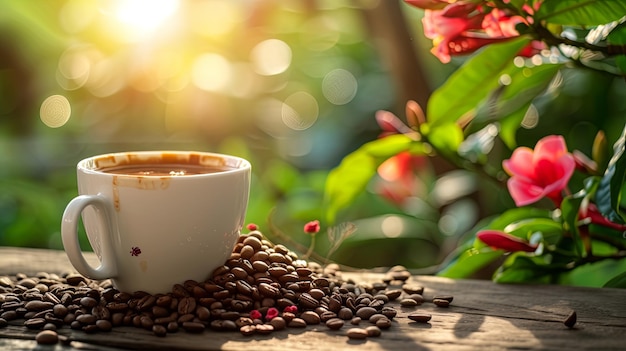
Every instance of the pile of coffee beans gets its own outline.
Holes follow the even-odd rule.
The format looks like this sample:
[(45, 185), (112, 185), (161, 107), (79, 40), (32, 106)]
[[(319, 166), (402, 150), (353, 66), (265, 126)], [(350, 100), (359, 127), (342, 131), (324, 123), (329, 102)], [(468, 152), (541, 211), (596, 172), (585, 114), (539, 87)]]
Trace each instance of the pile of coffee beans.
[[(316, 263), (298, 259), (297, 255), (282, 245), (273, 245), (257, 230), (241, 235), (229, 259), (214, 271), (210, 278), (202, 282), (188, 280), (175, 285), (170, 292), (155, 295), (140, 291), (129, 293), (116, 290), (109, 281), (94, 281), (77, 274), (65, 274), (59, 275), (42, 272), (35, 275), (0, 276), (0, 328), (21, 322), (27, 328), (40, 331), (35, 338), (40, 344), (53, 344), (65, 338), (55, 332), (60, 328), (68, 327), (88, 333), (107, 332), (118, 326), (132, 326), (149, 330), (157, 336), (162, 337), (175, 332), (201, 333), (207, 329), (218, 331), (238, 331), (245, 336), (270, 333), (287, 328), (300, 328), (322, 324), (332, 330), (342, 329), (347, 324), (345, 336), (355, 339), (380, 336), (382, 331), (391, 327), (398, 311), (386, 303), (397, 299), (404, 308), (424, 304), (423, 287), (406, 283), (411, 275), (404, 267), (392, 267), (382, 281), (369, 284), (359, 284), (342, 278), (338, 265), (332, 264), (323, 267)], [(448, 307), (453, 296), (437, 296), (431, 301), (440, 307)], [(426, 323), (432, 318), (429, 314), (414, 313), (408, 316), (412, 321)]]

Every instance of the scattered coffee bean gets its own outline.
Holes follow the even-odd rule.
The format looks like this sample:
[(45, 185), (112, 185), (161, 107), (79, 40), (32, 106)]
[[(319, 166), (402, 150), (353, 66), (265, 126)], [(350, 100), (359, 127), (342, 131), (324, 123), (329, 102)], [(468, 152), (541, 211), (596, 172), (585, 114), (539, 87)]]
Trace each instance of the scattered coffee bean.
[(412, 313), (408, 315), (408, 318), (416, 322), (425, 323), (431, 320), (432, 316), (431, 314), (423, 313), (419, 313), (415, 312), (417, 313)]
[(362, 328), (351, 328), (347, 330), (346, 335), (351, 339), (365, 339), (367, 338), (369, 334), (367, 330)]
[(437, 298), (433, 299), (433, 302), (436, 306), (441, 307), (447, 307), (450, 305), (450, 301), (444, 299), (440, 299)]
[(563, 324), (567, 327), (571, 329), (574, 328), (575, 325), (577, 321), (577, 313), (574, 311), (573, 310), (563, 322)]
[(291, 320), (287, 325), (292, 328), (305, 328), (307, 325), (307, 323), (304, 319), (300, 318), (295, 318)]
[(361, 318), (364, 320), (369, 320), (369, 318), (373, 315), (377, 313), (377, 311), (375, 308), (371, 307), (367, 306), (369, 307), (363, 307), (357, 310), (356, 312), (356, 316)]
[(449, 295), (437, 295), (433, 297), (433, 300), (445, 300), (449, 302), (450, 304), (453, 300), (453, 296)]
[(381, 335), (382, 333), (380, 328), (376, 326), (369, 326), (364, 329), (366, 330), (369, 337), (377, 337)]
[(36, 335), (35, 339), (38, 344), (46, 345), (50, 345), (57, 344), (59, 340), (58, 334), (54, 331), (50, 330), (43, 330)]
[[(403, 297), (400, 304), (404, 307), (409, 299), (411, 306), (422, 304), (423, 287), (407, 283), (411, 273), (401, 266), (393, 267), (383, 281), (364, 284), (343, 280), (339, 266), (335, 264), (322, 265), (301, 260), (283, 245), (275, 245), (264, 239), (260, 232), (253, 231), (240, 237), (231, 257), (205, 281), (187, 280), (173, 286), (171, 291), (153, 295), (145, 292), (121, 292), (113, 288), (110, 281), (95, 281), (76, 274), (55, 275), (42, 272), (31, 277), (24, 274), (12, 276), (0, 276), (0, 328), (8, 326), (9, 321), (23, 319), (26, 327), (33, 329), (58, 329), (66, 326), (89, 333), (105, 332), (120, 326), (132, 326), (149, 330), (156, 336), (162, 337), (181, 329), (190, 333), (202, 333), (207, 327), (219, 331), (240, 331), (243, 335), (266, 334), (287, 328), (301, 328), (322, 323), (332, 330), (342, 329), (346, 320), (355, 326), (365, 319), (375, 324), (351, 332), (353, 339), (380, 335), (382, 329), (389, 328), (398, 312), (386, 304)], [(435, 298), (449, 303), (452, 299), (442, 295)]]
[(159, 325), (155, 324), (154, 326), (153, 324), (152, 330), (153, 334), (160, 337), (163, 337), (167, 335), (167, 331), (168, 331), (166, 327), (162, 325)]
[(414, 307), (418, 305), (418, 303), (413, 299), (409, 298), (405, 298), (400, 301), (400, 305), (403, 307)]

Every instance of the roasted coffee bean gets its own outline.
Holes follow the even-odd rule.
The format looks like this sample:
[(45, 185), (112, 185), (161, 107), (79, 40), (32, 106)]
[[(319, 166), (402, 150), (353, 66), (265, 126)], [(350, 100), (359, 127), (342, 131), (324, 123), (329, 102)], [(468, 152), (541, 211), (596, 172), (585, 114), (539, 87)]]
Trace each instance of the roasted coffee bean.
[(271, 298), (276, 298), (280, 296), (280, 290), (277, 288), (269, 284), (264, 283), (260, 283), (258, 287), (260, 293), (264, 296)]
[(573, 310), (563, 322), (563, 324), (567, 327), (571, 329), (574, 328), (575, 325), (577, 321), (577, 313), (574, 311)]
[(300, 318), (293, 318), (287, 325), (292, 328), (305, 328), (307, 325), (307, 323), (304, 319)]
[(111, 322), (108, 320), (102, 319), (98, 319), (95, 324), (100, 331), (102, 331), (107, 332), (111, 330), (113, 326)]
[[(273, 318), (270, 322), (270, 324), (275, 328), (273, 329), (277, 331), (285, 329), (287, 325), (287, 323), (283, 317), (278, 316), (278, 317)], [(307, 322), (307, 324), (311, 324), (309, 323)]]
[(45, 330), (50, 330), (55, 331), (57, 330), (57, 326), (53, 323), (46, 323), (43, 327), (42, 329)]
[(343, 320), (351, 320), (354, 316), (354, 315), (351, 309), (346, 307), (342, 307), (337, 314), (337, 317)]
[(324, 312), (320, 315), (321, 321), (325, 323), (326, 322), (331, 319), (336, 318), (337, 318), (337, 314), (335, 312), (329, 311), (325, 311), (327, 312)]
[(0, 328), (4, 328), (8, 326), (8, 321), (5, 319), (4, 318), (0, 318)]
[(80, 299), (80, 305), (86, 308), (88, 308), (90, 309), (98, 305), (98, 301), (92, 297), (86, 296)]
[(275, 330), (272, 324), (260, 324), (255, 326), (256, 330), (256, 333), (264, 335), (272, 333)]
[(162, 325), (155, 324), (154, 326), (153, 324), (152, 330), (153, 334), (160, 337), (163, 337), (167, 335), (167, 328)]
[(97, 318), (94, 316), (90, 314), (80, 314), (82, 315), (78, 315), (76, 318), (77, 321), (84, 325), (93, 324), (96, 322)]
[(395, 318), (397, 314), (397, 310), (395, 308), (387, 306), (386, 306), (382, 308), (381, 313), (387, 317), (387, 318), (391, 319)]
[(1, 314), (0, 313), (0, 318), (7, 320), (7, 321), (12, 320), (18, 318), (18, 316), (17, 312), (13, 310), (8, 310), (10, 311), (6, 311)]
[(240, 333), (245, 336), (250, 336), (255, 334), (256, 332), (256, 326), (254, 325), (244, 325), (239, 328)]
[(450, 304), (453, 300), (453, 296), (449, 295), (437, 295), (433, 297), (433, 301), (436, 300), (445, 300), (449, 302)]
[(59, 339), (58, 335), (55, 331), (49, 330), (45, 330), (40, 332), (36, 335), (35, 339), (38, 344), (47, 345), (53, 345), (58, 343)]
[(384, 317), (376, 320), (375, 325), (381, 329), (387, 329), (391, 327), (391, 322), (388, 318)]
[(29, 311), (40, 311), (50, 309), (55, 305), (53, 303), (44, 301), (37, 300), (33, 300), (28, 302), (27, 302), (24, 307)]
[(400, 297), (402, 294), (402, 290), (398, 289), (393, 289), (395, 290), (391, 290), (385, 291), (385, 295), (386, 295), (389, 301), (393, 301)]
[(60, 318), (63, 318), (67, 315), (69, 311), (67, 307), (61, 304), (57, 304), (53, 306), (53, 311), (54, 315)]
[(92, 316), (93, 315), (98, 319), (109, 320), (111, 316), (111, 314), (109, 310), (105, 307), (101, 305), (97, 305), (99, 306), (95, 306), (91, 311)]
[(137, 304), (136, 309), (140, 311), (146, 311), (150, 310), (154, 306), (156, 302), (156, 298), (152, 295), (145, 295), (138, 300)]
[(403, 307), (414, 307), (420, 305), (413, 299), (409, 298), (405, 298), (400, 301), (400, 305)]
[(346, 331), (346, 335), (351, 339), (366, 339), (369, 335), (368, 331), (362, 328), (351, 328)]
[(179, 328), (179, 324), (176, 322), (171, 322), (167, 324), (167, 331), (171, 333), (177, 332)]
[(377, 311), (375, 308), (371, 307), (362, 307), (356, 311), (355, 315), (363, 319), (364, 320), (369, 320), (369, 318), (373, 315), (377, 313)]
[(25, 326), (29, 329), (40, 329), (46, 324), (46, 320), (43, 318), (32, 318), (24, 321), (24, 326)]
[(52, 304), (56, 305), (61, 303), (60, 299), (52, 293), (48, 292), (46, 292), (43, 296), (43, 301), (52, 303)]
[(362, 320), (361, 317), (353, 317), (350, 322), (351, 324), (355, 325), (359, 325)]
[(373, 314), (368, 320), (370, 323), (375, 324), (376, 324), (377, 321), (384, 318), (387, 319), (388, 319), (385, 315), (378, 313), (377, 314)]
[(432, 316), (431, 314), (425, 313), (421, 313), (415, 312), (417, 313), (412, 313), (408, 315), (408, 318), (416, 322), (423, 323), (425, 323), (431, 320)]
[(336, 318), (332, 318), (328, 320), (325, 323), (328, 328), (333, 330), (337, 330), (342, 328), (344, 324), (344, 322), (342, 319)]
[(302, 293), (298, 299), (300, 306), (305, 309), (314, 309), (319, 306), (319, 301), (307, 293)]
[(447, 307), (450, 305), (450, 301), (444, 299), (440, 299), (436, 298), (434, 300), (433, 298), (433, 303), (438, 307)]
[(194, 298), (190, 297), (184, 297), (179, 300), (178, 304), (178, 308), (177, 310), (180, 315), (191, 314), (195, 313), (196, 305), (196, 301)]
[(415, 301), (418, 304), (416, 305), (420, 305), (425, 301), (424, 297), (420, 294), (410, 294), (406, 296), (407, 299), (411, 299)]
[[(227, 320), (217, 319), (219, 320), (214, 320), (210, 323), (211, 329), (219, 331), (227, 331), (238, 330), (237, 326), (233, 320)], [(190, 323), (194, 323), (192, 322), (188, 322), (182, 325), (185, 330), (187, 330), (187, 328), (185, 328), (185, 324)], [(199, 324), (202, 325), (204, 328), (204, 324)]]
[(321, 320), (320, 316), (316, 313), (312, 311), (305, 311), (301, 313), (300, 318), (305, 321), (307, 325), (314, 325), (318, 324), (322, 321)]
[(405, 293), (410, 294), (423, 294), (424, 288), (424, 287), (420, 285), (410, 284), (404, 284), (402, 287), (402, 289)]
[(156, 305), (161, 307), (168, 308), (170, 305), (172, 301), (172, 297), (168, 295), (164, 295), (158, 297), (155, 302)]
[(365, 329), (368, 335), (368, 337), (379, 337), (382, 333), (380, 328), (376, 326), (369, 326), (365, 328)]

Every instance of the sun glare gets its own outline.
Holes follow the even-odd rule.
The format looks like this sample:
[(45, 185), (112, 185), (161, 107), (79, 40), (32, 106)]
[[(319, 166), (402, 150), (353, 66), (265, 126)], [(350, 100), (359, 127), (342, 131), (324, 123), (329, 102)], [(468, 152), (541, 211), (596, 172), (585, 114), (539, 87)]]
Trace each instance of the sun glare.
[(179, 7), (179, 0), (161, 0), (157, 2), (149, 0), (120, 0), (117, 4), (114, 13), (116, 18), (139, 36), (152, 32), (177, 11)]

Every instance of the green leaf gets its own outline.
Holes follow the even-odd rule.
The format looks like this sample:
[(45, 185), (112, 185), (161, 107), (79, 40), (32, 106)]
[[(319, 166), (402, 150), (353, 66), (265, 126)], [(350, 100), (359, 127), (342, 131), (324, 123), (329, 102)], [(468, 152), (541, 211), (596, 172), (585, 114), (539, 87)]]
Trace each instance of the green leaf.
[(477, 128), (481, 128), (485, 124), (495, 120), (499, 120), (515, 113), (520, 110), (526, 111), (531, 102), (547, 88), (562, 66), (562, 64), (543, 64), (531, 67), (522, 67), (512, 66), (507, 70), (502, 73), (499, 87), (493, 90), (478, 109), (472, 124), (478, 124)]
[(490, 223), (486, 229), (500, 230), (504, 231), (506, 227), (514, 223), (530, 219), (536, 219), (540, 218), (547, 219), (552, 219), (552, 214), (549, 210), (544, 210), (531, 207), (521, 207), (508, 210), (499, 216)]
[[(607, 43), (611, 45), (624, 46), (626, 45), (626, 21), (612, 30), (607, 37)], [(622, 54), (615, 57), (615, 61), (616, 65), (622, 74), (626, 75), (626, 55)]]
[(538, 263), (541, 258), (539, 257), (530, 257), (523, 253), (515, 253), (510, 256), (502, 267), (496, 273), (493, 280), (498, 283), (530, 283), (549, 283), (550, 275), (550, 268)]
[(626, 180), (626, 155), (625, 151), (626, 143), (626, 125), (619, 139), (615, 142), (613, 155), (603, 176), (596, 192), (595, 201), (598, 208), (603, 215), (613, 222), (624, 223), (626, 218), (620, 206), (622, 193), (622, 188)]
[(498, 84), (501, 72), (513, 66), (513, 59), (522, 48), (530, 42), (530, 38), (524, 36), (505, 42), (488, 46), (469, 60), (447, 79), (446, 83), (436, 90), (429, 99), (427, 111), (428, 119), (432, 129), (439, 125), (454, 122), (461, 118), (472, 118), (477, 107)]
[(548, 23), (565, 25), (588, 26), (606, 24), (621, 19), (626, 13), (626, 0), (544, 0), (534, 16), (534, 20), (540, 22), (544, 21)]
[(492, 250), (488, 248), (483, 248), (481, 251), (473, 247), (462, 252), (455, 262), (451, 263), (440, 272), (437, 275), (450, 278), (467, 278), (483, 267), (503, 256), (505, 251), (499, 250)]
[(605, 283), (604, 287), (611, 288), (626, 288), (626, 272), (624, 272), (614, 277), (606, 283)]
[(551, 244), (556, 244), (563, 234), (563, 227), (561, 223), (552, 219), (544, 218), (530, 218), (514, 222), (505, 227), (506, 232), (522, 239), (528, 240), (532, 234), (538, 232), (542, 233), (544, 240)]
[(561, 208), (564, 224), (571, 235), (574, 242), (576, 253), (579, 257), (583, 257), (585, 254), (585, 246), (578, 227), (579, 212), (580, 206), (585, 197), (582, 193), (577, 193), (572, 196), (568, 196), (564, 198), (561, 204)]
[(404, 135), (399, 134), (385, 137), (365, 144), (355, 151), (345, 157), (339, 165), (330, 172), (326, 181), (325, 190), (325, 212), (327, 225), (332, 226), (336, 219), (338, 212), (350, 205), (355, 198), (363, 191), (370, 180), (375, 174), (379, 165), (389, 158), (403, 151), (409, 151), (415, 154), (424, 154), (423, 144), (415, 141)]
[(517, 111), (504, 118), (500, 122), (500, 129), (499, 136), (501, 140), (505, 143), (508, 148), (513, 149), (517, 146), (516, 137), (517, 130), (519, 129), (520, 125), (527, 113), (536, 113), (530, 109), (535, 109), (536, 108), (529, 103), (526, 109), (520, 109)]
[(437, 150), (445, 155), (451, 156), (456, 154), (459, 146), (462, 142), (464, 138), (463, 133), (459, 125), (455, 123), (447, 123), (431, 129), (428, 135), (428, 140)]

